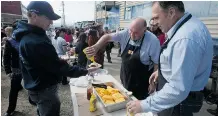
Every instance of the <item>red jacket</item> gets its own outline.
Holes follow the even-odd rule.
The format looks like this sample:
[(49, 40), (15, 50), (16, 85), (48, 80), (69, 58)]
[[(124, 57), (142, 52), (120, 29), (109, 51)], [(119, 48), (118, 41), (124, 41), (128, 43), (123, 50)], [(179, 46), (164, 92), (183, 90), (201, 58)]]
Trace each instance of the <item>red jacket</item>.
[(66, 42), (71, 42), (73, 40), (72, 35), (65, 34), (64, 39), (65, 37)]

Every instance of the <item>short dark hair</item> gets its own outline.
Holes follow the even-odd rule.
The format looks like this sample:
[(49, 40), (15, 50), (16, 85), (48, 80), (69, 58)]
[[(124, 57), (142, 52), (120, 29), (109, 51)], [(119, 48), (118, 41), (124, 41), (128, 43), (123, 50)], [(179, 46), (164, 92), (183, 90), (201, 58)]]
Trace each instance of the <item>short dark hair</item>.
[(58, 31), (61, 32), (62, 32), (66, 33), (66, 29), (62, 28)]
[(73, 34), (72, 33), (70, 29), (67, 29), (67, 34), (69, 35)]
[(57, 29), (55, 39), (57, 39), (60, 35), (61, 32), (65, 32), (67, 31), (63, 28), (62, 28), (58, 30)]
[(160, 7), (165, 10), (168, 10), (169, 7), (175, 7), (181, 12), (185, 12), (184, 3), (181, 1), (158, 1), (154, 2), (153, 3), (153, 4), (157, 2), (159, 3)]
[(94, 37), (97, 37), (97, 30), (90, 29), (92, 30), (89, 30), (88, 36), (90, 36), (90, 35)]
[(83, 33), (80, 33), (78, 38), (80, 39), (77, 41), (84, 42), (82, 43), (86, 42), (87, 36), (86, 34), (82, 32)]

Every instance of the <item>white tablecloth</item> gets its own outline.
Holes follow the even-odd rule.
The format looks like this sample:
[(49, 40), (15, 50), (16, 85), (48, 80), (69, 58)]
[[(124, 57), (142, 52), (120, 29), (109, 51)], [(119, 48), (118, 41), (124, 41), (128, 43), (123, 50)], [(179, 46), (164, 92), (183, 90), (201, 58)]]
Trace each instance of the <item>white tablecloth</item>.
[[(72, 85), (70, 85), (71, 95), (73, 103), (74, 112), (74, 116), (80, 116), (78, 110), (78, 106), (76, 97), (76, 93), (86, 93), (86, 88), (77, 87)], [(95, 76), (95, 80), (99, 82), (112, 82), (120, 87), (121, 89), (126, 90), (119, 82), (110, 75), (97, 75), (99, 76)], [(126, 109), (124, 109), (117, 111), (109, 113), (106, 112), (103, 107), (100, 103), (101, 102), (97, 102), (97, 107), (98, 111), (99, 109), (103, 112), (103, 116), (124, 116), (128, 115), (126, 113)], [(138, 116), (156, 116), (156, 115), (150, 112), (148, 113), (142, 113), (135, 115)], [(132, 97), (133, 101), (135, 98), (136, 97)], [(77, 78), (71, 78), (71, 80), (75, 79)]]

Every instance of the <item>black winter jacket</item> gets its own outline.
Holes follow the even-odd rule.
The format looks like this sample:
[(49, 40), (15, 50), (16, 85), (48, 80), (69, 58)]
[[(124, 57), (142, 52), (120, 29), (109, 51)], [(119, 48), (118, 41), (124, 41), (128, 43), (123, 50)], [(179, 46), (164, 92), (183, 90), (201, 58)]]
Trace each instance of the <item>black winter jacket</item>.
[(85, 75), (89, 72), (85, 69), (77, 66), (70, 66), (66, 61), (60, 60), (50, 40), (47, 36), (45, 31), (41, 28), (28, 24), (24, 22), (19, 22), (16, 30), (14, 31), (13, 38), (20, 42), (19, 51), (21, 63), (21, 69), (24, 81), (24, 87), (28, 90), (29, 90), (35, 91), (42, 90), (58, 83), (62, 80), (62, 76), (76, 77), (84, 75)]

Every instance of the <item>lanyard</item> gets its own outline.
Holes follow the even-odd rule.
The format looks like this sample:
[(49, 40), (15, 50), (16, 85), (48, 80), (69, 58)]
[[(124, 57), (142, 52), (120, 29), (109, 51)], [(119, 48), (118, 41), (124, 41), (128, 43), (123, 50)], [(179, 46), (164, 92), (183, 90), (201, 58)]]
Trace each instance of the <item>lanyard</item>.
[(160, 60), (161, 52), (162, 54), (163, 50), (167, 48), (168, 44), (173, 37), (182, 25), (186, 23), (192, 16), (190, 13), (178, 26), (170, 38), (168, 39), (167, 40), (162, 46), (160, 51), (159, 58), (159, 64), (158, 65), (161, 76), (162, 74), (162, 73), (160, 69), (161, 69)]
[(160, 55), (162, 53), (164, 49), (166, 49), (168, 44), (170, 41), (174, 36), (181, 26), (187, 22), (192, 16), (190, 13), (178, 26), (170, 38), (168, 39), (167, 40), (163, 45), (161, 48)]

